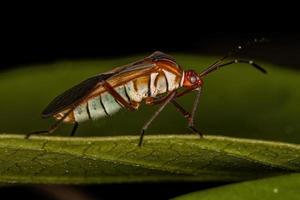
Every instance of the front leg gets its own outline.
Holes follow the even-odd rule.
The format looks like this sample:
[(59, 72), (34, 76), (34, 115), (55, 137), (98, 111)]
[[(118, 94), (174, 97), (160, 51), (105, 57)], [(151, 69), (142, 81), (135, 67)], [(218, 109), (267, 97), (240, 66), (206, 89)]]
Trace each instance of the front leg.
[(190, 113), (183, 108), (180, 104), (173, 99), (171, 102), (176, 107), (177, 111), (179, 111), (188, 121), (188, 126), (193, 132), (198, 133), (202, 138), (203, 134), (200, 131), (195, 128), (194, 122), (195, 116), (199, 102), (201, 93), (201, 86), (198, 91), (197, 95), (194, 102), (193, 108), (191, 113)]
[[(166, 102), (166, 98), (167, 100), (169, 96), (167, 93), (167, 95), (156, 97), (147, 97), (145, 100), (145, 104), (148, 105), (155, 105), (163, 103), (165, 100)], [(176, 98), (176, 96), (173, 97)]]
[(199, 86), (198, 90), (193, 106), (190, 119), (189, 120), (188, 124), (189, 128), (190, 128), (195, 132), (197, 132), (200, 136), (201, 137), (204, 135), (202, 134), (198, 131), (197, 130), (194, 125), (194, 121), (196, 112), (199, 104), (202, 88), (200, 87)]

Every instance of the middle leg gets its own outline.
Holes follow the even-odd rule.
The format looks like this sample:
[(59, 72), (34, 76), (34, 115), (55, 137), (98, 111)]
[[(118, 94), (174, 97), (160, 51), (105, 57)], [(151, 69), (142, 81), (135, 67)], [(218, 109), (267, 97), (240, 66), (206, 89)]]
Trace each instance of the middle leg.
[(200, 137), (203, 137), (203, 135), (194, 125), (194, 117), (193, 119), (191, 114), (192, 113), (190, 113), (183, 108), (180, 104), (173, 99), (172, 101), (171, 101), (174, 106), (175, 106), (176, 110), (180, 112), (183, 116), (185, 118), (188, 120), (188, 127), (194, 132), (198, 134), (199, 134)]
[(176, 91), (174, 91), (170, 93), (162, 104), (159, 108), (150, 119), (146, 122), (142, 128), (140, 136), (140, 140), (139, 141), (138, 146), (141, 146), (142, 144), (143, 139), (145, 131), (147, 130), (149, 126), (152, 122), (160, 113), (165, 107), (176, 95)]

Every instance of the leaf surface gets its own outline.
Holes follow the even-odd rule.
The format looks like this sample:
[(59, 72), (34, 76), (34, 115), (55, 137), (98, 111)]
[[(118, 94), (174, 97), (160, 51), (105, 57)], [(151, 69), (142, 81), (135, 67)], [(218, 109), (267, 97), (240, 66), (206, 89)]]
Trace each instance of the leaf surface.
[(195, 192), (189, 194), (183, 195), (174, 199), (179, 200), (216, 200), (214, 199), (223, 200), (229, 200), (227, 199), (236, 200), (241, 200), (239, 199), (248, 200), (258, 199), (271, 200), (283, 200), (281, 199), (298, 200), (299, 198), (300, 174), (298, 173), (269, 178), (252, 181), (242, 182), (243, 183), (232, 184), (216, 188)]
[(235, 181), (246, 180), (286, 173), (300, 171), (300, 145), (271, 142), (215, 136), (207, 136), (203, 139), (190, 135), (174, 135), (146, 136), (144, 144), (141, 148), (137, 146), (138, 137), (132, 136), (71, 138), (67, 137), (33, 137), (27, 140), (20, 135), (0, 135), (0, 182), (5, 183), (68, 183), (74, 184), (152, 181)]

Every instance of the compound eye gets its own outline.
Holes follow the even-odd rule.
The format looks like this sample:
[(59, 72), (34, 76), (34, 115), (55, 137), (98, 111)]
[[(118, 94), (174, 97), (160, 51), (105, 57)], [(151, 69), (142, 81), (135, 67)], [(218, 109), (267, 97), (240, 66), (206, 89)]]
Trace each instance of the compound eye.
[(196, 78), (195, 76), (191, 76), (190, 81), (191, 83), (195, 83), (197, 79)]

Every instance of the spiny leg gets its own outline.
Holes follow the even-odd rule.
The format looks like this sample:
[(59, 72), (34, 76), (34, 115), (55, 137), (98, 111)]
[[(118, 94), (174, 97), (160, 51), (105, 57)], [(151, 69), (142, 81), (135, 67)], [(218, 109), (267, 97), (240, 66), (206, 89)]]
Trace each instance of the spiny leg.
[(147, 130), (149, 126), (152, 122), (160, 113), (171, 100), (175, 97), (176, 93), (176, 91), (172, 91), (174, 92), (171, 92), (163, 103), (150, 119), (145, 123), (141, 130), (140, 139), (138, 145), (139, 146), (143, 145), (142, 144), (143, 139), (145, 131)]
[(77, 123), (79, 122), (75, 122), (75, 123), (72, 129), (70, 136), (74, 136), (79, 124)]

